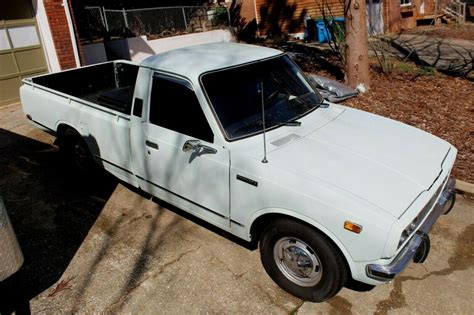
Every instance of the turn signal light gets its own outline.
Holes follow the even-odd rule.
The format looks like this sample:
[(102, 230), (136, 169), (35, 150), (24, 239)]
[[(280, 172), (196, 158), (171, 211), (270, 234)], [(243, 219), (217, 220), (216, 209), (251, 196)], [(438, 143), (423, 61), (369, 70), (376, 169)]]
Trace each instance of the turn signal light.
[(362, 230), (362, 226), (359, 225), (351, 222), (349, 221), (345, 221), (344, 224), (344, 229), (348, 230), (357, 234), (359, 234)]

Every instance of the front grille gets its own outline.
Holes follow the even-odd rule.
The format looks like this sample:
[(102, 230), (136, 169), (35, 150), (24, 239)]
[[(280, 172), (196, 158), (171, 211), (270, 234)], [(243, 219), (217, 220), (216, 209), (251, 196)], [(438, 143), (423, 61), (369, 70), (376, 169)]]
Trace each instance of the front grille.
[(442, 183), (436, 191), (435, 193), (425, 206), (423, 208), (418, 215), (415, 220), (416, 229), (415, 230), (419, 227), (420, 224), (430, 211), (438, 199), (447, 180), (449, 176), (449, 174), (443, 181)]

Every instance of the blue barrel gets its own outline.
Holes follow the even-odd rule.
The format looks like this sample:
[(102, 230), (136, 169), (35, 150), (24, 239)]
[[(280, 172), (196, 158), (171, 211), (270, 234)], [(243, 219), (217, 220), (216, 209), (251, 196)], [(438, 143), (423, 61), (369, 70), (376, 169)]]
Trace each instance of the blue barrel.
[[(316, 25), (317, 37), (319, 42), (322, 43), (328, 42), (332, 40), (332, 37), (331, 32), (326, 25), (325, 21), (323, 20), (318, 20), (316, 21)], [(342, 29), (344, 29), (344, 21), (345, 21), (344, 17), (335, 17), (337, 18), (332, 18), (328, 20), (329, 27), (334, 27), (332, 23), (336, 23), (339, 24)]]
[(323, 20), (319, 20), (316, 22), (316, 26), (317, 36), (319, 43), (323, 43), (328, 42), (331, 40), (331, 36), (330, 32), (327, 28), (324, 21)]

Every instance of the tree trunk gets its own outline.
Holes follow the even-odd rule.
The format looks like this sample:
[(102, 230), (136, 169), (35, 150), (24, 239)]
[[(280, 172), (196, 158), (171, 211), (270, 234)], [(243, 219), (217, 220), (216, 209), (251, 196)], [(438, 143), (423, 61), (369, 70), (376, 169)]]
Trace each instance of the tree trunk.
[(368, 37), (366, 19), (366, 4), (365, 0), (345, 0), (344, 5), (346, 33), (346, 50), (345, 54), (346, 58), (346, 83), (350, 86), (354, 88), (361, 84), (363, 84), (367, 90), (370, 83), (368, 57)]

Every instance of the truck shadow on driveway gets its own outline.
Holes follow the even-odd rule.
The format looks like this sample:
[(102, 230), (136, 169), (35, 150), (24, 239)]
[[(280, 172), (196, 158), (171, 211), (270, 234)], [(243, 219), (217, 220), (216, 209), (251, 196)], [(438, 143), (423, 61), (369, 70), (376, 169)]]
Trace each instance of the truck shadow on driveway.
[(24, 266), (15, 275), (0, 283), (0, 313), (29, 313), (28, 301), (51, 286), (58, 281), (87, 235), (118, 183), (116, 179), (102, 171), (95, 173), (93, 182), (72, 176), (68, 169), (60, 162), (58, 151), (56, 147), (22, 136), (0, 128), (0, 191), (25, 258)]
[[(69, 290), (68, 282), (72, 280), (67, 278), (63, 281), (59, 281), (113, 193), (120, 181), (105, 171), (100, 169), (89, 176), (79, 176), (69, 171), (61, 158), (57, 147), (0, 128), (0, 194), (3, 198), (11, 221), (25, 258), (22, 268), (14, 275), (0, 283), (0, 314), (15, 312), (19, 314), (30, 313), (29, 301), (57, 283), (56, 287), (48, 294), (55, 295), (57, 289)], [(185, 218), (248, 249), (256, 249), (253, 246), (194, 216), (163, 201), (153, 198), (156, 204), (173, 212), (180, 218)], [(147, 248), (142, 248), (143, 252), (123, 290), (125, 293), (134, 283), (134, 279), (140, 278), (148, 266), (140, 260), (148, 255)], [(150, 200), (149, 195), (127, 184), (122, 182), (125, 187)], [(88, 283), (82, 284), (87, 287)]]

